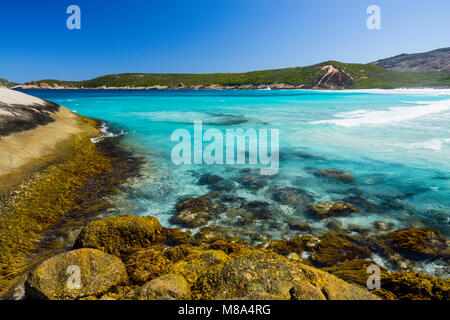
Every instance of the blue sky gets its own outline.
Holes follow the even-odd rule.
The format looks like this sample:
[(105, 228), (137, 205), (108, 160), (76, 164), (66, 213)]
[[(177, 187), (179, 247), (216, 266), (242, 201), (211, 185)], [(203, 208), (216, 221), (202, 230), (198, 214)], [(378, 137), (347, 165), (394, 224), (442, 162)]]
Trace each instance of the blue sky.
[[(128, 72), (182, 72), (195, 73), (218, 72), (240, 72), (274, 68), (309, 65), (331, 59), (347, 62), (357, 62), (364, 63), (402, 53), (420, 52), (450, 46), (450, 0), (425, 1), (421, 0), (319, 0), (313, 1), (291, 0), (163, 0), (159, 1), (147, 0), (45, 0), (29, 1), (2, 1), (0, 8), (1, 49), (0, 54), (0, 77), (19, 82), (42, 79), (83, 80), (106, 74)], [(82, 15), (82, 30), (68, 30), (66, 26), (66, 8), (72, 4), (80, 5)], [(374, 3), (381, 8), (382, 30), (368, 30), (366, 26), (366, 8)]]

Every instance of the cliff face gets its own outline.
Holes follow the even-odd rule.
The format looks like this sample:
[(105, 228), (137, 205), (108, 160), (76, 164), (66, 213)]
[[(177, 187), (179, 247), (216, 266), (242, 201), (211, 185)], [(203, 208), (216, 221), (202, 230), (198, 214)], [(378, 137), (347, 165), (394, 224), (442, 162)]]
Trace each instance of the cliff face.
[(403, 54), (389, 58), (379, 60), (371, 63), (395, 72), (431, 72), (450, 71), (450, 47), (434, 50), (429, 52), (412, 54)]

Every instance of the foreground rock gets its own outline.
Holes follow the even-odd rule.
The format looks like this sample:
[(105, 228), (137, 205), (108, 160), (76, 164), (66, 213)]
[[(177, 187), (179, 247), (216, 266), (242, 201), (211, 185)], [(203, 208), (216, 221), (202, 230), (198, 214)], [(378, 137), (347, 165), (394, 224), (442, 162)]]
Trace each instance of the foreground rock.
[[(32, 271), (25, 282), (25, 289), (27, 298), (34, 299), (65, 300), (63, 299), (77, 299), (90, 296), (98, 296), (106, 292), (112, 287), (127, 282), (127, 275), (125, 267), (121, 260), (116, 257), (94, 249), (79, 249), (57, 255), (45, 261)], [(78, 276), (80, 281), (77, 281)]]
[(330, 217), (339, 216), (343, 216), (348, 215), (352, 213), (359, 212), (359, 210), (353, 205), (349, 203), (338, 201), (326, 201), (324, 202), (320, 202), (309, 207), (310, 212), (315, 216), (320, 219), (324, 219)]
[(196, 281), (193, 287), (195, 297), (202, 299), (298, 299), (328, 299), (332, 300), (353, 299), (375, 300), (378, 298), (364, 289), (347, 283), (327, 273), (305, 265), (292, 263), (279, 255), (253, 250), (235, 258), (229, 262), (214, 267)]
[[(46, 268), (39, 267), (27, 282), (27, 296), (32, 298), (46, 296), (64, 299), (78, 299), (82, 298), (160, 300), (165, 299), (265, 299), (322, 300), (425, 299), (448, 299), (448, 280), (418, 274), (388, 273), (382, 268), (382, 290), (370, 292), (364, 288), (367, 278), (367, 271), (372, 253), (363, 243), (361, 238), (354, 238), (344, 234), (328, 233), (321, 236), (299, 235), (290, 239), (271, 241), (252, 247), (226, 237), (222, 240), (204, 235), (193, 238), (176, 229), (168, 229), (160, 226), (158, 219), (126, 216), (102, 219), (92, 222), (83, 229), (76, 243), (93, 245), (118, 255), (125, 265), (116, 258), (104, 253), (104, 257), (108, 257), (109, 270), (105, 271), (101, 257), (97, 259), (83, 259), (79, 262), (57, 256), (42, 263)], [(65, 269), (67, 263), (78, 263), (82, 264), (82, 270), (87, 270), (87, 277), (81, 281), (93, 281), (81, 295), (67, 295), (57, 279), (66, 279)], [(95, 272), (102, 272), (100, 279), (107, 278), (107, 285), (96, 287)], [(63, 254), (78, 257), (80, 250), (99, 251), (91, 249), (80, 249)], [(44, 289), (34, 289), (43, 283), (47, 284)], [(111, 244), (117, 245), (120, 249), (112, 251)], [(129, 282), (125, 283), (126, 278), (125, 267), (129, 276)]]
[(145, 284), (139, 291), (137, 295), (137, 300), (187, 300), (191, 299), (191, 295), (190, 288), (184, 277), (174, 274), (170, 274), (155, 279)]

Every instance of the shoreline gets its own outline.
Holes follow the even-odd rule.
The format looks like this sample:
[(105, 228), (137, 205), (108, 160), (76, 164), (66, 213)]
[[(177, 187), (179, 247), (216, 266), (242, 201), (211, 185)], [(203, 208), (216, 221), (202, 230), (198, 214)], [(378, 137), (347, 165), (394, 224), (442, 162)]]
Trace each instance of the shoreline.
[[(74, 151), (74, 155), (78, 153), (82, 157), (72, 157), (61, 163), (53, 165), (46, 169), (36, 172), (28, 181), (9, 191), (20, 191), (24, 195), (18, 199), (5, 196), (1, 200), (14, 203), (18, 200), (29, 204), (22, 207), (20, 212), (4, 210), (0, 216), (0, 226), (11, 221), (5, 220), (5, 216), (16, 215), (15, 234), (14, 238), (26, 238), (27, 246), (19, 248), (11, 244), (10, 249), (4, 248), (1, 253), (4, 258), (9, 257), (7, 261), (0, 261), (0, 297), (7, 299), (17, 299), (23, 295), (23, 283), (28, 272), (45, 259), (69, 249), (74, 241), (74, 237), (84, 225), (100, 214), (105, 213), (112, 205), (107, 198), (120, 192), (119, 186), (127, 180), (138, 175), (142, 161), (134, 156), (119, 145), (119, 137), (105, 138), (95, 145), (86, 138)], [(28, 219), (29, 211), (33, 216), (36, 211), (45, 213), (45, 217)], [(56, 168), (63, 168), (64, 174), (51, 172)], [(47, 185), (48, 179), (56, 186), (52, 188)], [(20, 221), (25, 221), (32, 224), (25, 227)], [(2, 241), (9, 233), (1, 232)], [(39, 200), (39, 208), (32, 207)], [(26, 228), (27, 234), (17, 228)], [(60, 179), (70, 181), (67, 185)], [(62, 197), (58, 196), (59, 192), (65, 195)], [(80, 174), (82, 169), (86, 174)], [(54, 206), (59, 207), (55, 212)], [(17, 215), (24, 215), (23, 219)], [(91, 150), (86, 152), (86, 148)]]
[(205, 91), (222, 90), (226, 91), (239, 90), (255, 90), (268, 91), (272, 90), (277, 91), (310, 90), (328, 92), (338, 92), (353, 91), (357, 92), (362, 91), (372, 91), (410, 90), (412, 91), (421, 90), (450, 90), (450, 87), (406, 87), (384, 88), (375, 87), (365, 88), (325, 88), (302, 85), (298, 86), (287, 84), (271, 84), (267, 85), (254, 85), (232, 86), (209, 85), (203, 86), (195, 86), (179, 87), (175, 86), (171, 87), (167, 86), (139, 87), (82, 87), (84, 88), (76, 87), (71, 87), (33, 86), (21, 85), (10, 88), (12, 90), (125, 90), (148, 91), (162, 91), (166, 90), (189, 91)]

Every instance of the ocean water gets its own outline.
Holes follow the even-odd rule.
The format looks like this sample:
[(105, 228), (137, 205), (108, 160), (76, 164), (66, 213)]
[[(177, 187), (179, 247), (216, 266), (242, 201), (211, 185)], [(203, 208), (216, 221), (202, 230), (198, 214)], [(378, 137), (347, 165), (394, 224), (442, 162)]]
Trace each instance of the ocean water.
[[(147, 160), (142, 176), (123, 186), (124, 193), (113, 198), (117, 208), (112, 214), (152, 215), (158, 217), (163, 225), (172, 226), (169, 219), (174, 213), (174, 205), (185, 197), (203, 196), (212, 190), (210, 186), (199, 184), (199, 178), (205, 174), (215, 174), (231, 182), (225, 190), (220, 190), (222, 196), (238, 196), (250, 201), (263, 201), (268, 203), (271, 212), (248, 217), (232, 208), (233, 202), (226, 202), (222, 213), (210, 223), (224, 226), (252, 239), (265, 238), (280, 238), (298, 233), (291, 227), (292, 223), (308, 223), (316, 233), (327, 230), (327, 220), (317, 220), (306, 212), (273, 200), (270, 189), (281, 186), (299, 189), (310, 196), (313, 202), (341, 200), (354, 203), (361, 211), (346, 217), (334, 218), (345, 226), (376, 232), (373, 226), (376, 221), (392, 223), (395, 229), (410, 226), (428, 226), (450, 237), (450, 90), (362, 90), (328, 91), (297, 90), (293, 91), (171, 91), (57, 90), (33, 90), (24, 92), (58, 103), (80, 114), (106, 121), (104, 128), (108, 135), (123, 134), (121, 142)], [(177, 143), (170, 140), (173, 131), (180, 128), (188, 129), (193, 135), (193, 121), (203, 122), (203, 129), (214, 128), (224, 133), (229, 128), (279, 129), (280, 161), (278, 175), (262, 176), (247, 168), (259, 168), (259, 165), (175, 165), (171, 160), (171, 151)], [(316, 175), (319, 169), (336, 169), (351, 173), (356, 180), (350, 184)], [(263, 180), (264, 186), (257, 190), (249, 189), (241, 183), (242, 176), (250, 174), (257, 182)]]

